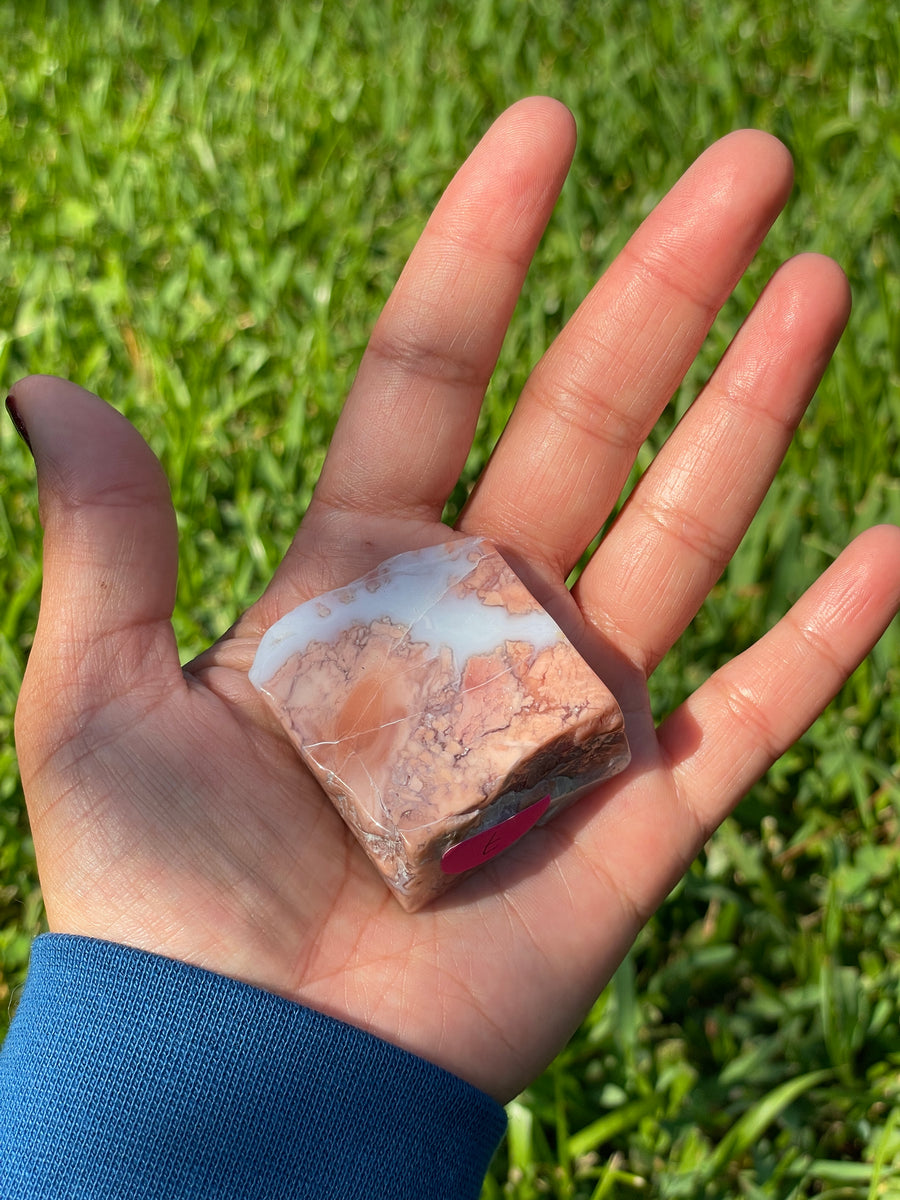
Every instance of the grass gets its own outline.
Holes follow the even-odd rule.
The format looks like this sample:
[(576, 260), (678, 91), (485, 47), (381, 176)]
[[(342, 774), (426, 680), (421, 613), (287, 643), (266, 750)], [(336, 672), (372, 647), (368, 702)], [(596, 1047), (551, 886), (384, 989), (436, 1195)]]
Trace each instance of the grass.
[[(373, 322), (426, 216), (455, 167), (499, 110), (521, 95), (544, 90), (569, 103), (581, 128), (576, 163), (518, 308), (456, 504), (485, 458), (530, 367), (636, 223), (705, 144), (738, 125), (759, 125), (783, 138), (796, 156), (797, 184), (791, 203), (723, 315), (640, 467), (717, 358), (773, 266), (799, 249), (832, 253), (851, 276), (853, 321), (780, 477), (722, 583), (653, 682), (660, 715), (773, 622), (854, 532), (878, 520), (900, 522), (900, 128), (897, 124), (900, 28), (888, 0), (700, 4), (586, 0), (261, 4), (249, 15), (228, 4), (98, 4), (90, 21), (81, 5), (36, 2), (27, 9), (0, 1), (0, 194), (0, 367), (7, 382), (31, 370), (68, 375), (117, 403), (146, 434), (169, 472), (183, 537), (176, 626), (186, 659), (227, 626), (272, 572), (308, 500), (334, 421)], [(900, 645), (894, 627), (824, 716), (730, 818), (653, 921), (570, 1045), (510, 1110), (510, 1135), (485, 1185), (484, 1199), (631, 1197), (888, 1197), (900, 1192)], [(12, 748), (13, 703), (35, 621), (41, 569), (31, 466), (11, 427), (3, 427), (0, 533), (0, 1017), (8, 1012), (43, 913)]]

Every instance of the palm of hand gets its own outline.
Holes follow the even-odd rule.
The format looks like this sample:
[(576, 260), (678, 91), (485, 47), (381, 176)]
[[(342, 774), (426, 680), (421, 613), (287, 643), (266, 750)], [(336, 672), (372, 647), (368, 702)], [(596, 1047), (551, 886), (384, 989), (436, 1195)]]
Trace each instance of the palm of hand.
[[(621, 890), (601, 857), (574, 893), (567, 878), (569, 858), (579, 871), (591, 862), (575, 839), (590, 801), (542, 828), (436, 905), (410, 918), (391, 898), (331, 805), (259, 702), (246, 676), (259, 636), (239, 629), (181, 672), (151, 674), (139, 664), (139, 677), (71, 734), (73, 722), (42, 697), (56, 689), (53, 679), (33, 675), (20, 704), (20, 728), (52, 723), (60, 732), (52, 757), (37, 773), (67, 796), (34, 824), (52, 927), (143, 947), (240, 978), (350, 1021), (419, 1052), (503, 1098), (511, 1097), (550, 1059), (627, 949), (641, 922), (624, 897), (639, 864), (622, 862)], [(643, 747), (631, 789), (659, 806), (673, 803), (660, 776), (642, 678), (634, 671), (622, 696), (633, 743)], [(605, 914), (607, 933), (587, 949), (570, 935), (580, 908)], [(445, 525), (410, 529), (413, 544), (447, 538)], [(516, 981), (525, 978), (532, 995), (528, 1012), (522, 1012)], [(555, 994), (561, 974), (568, 973), (568, 1003), (561, 1006)], [(146, 646), (133, 645), (134, 661), (146, 665)], [(241, 625), (255, 625), (251, 611)]]
[[(781, 269), (707, 387), (570, 593), (564, 580), (610, 509), (641, 444), (784, 197), (789, 175), (783, 151), (763, 135), (742, 134), (713, 148), (647, 222), (535, 371), (508, 430), (460, 521), (464, 531), (485, 533), (524, 564), (530, 583), (623, 704), (634, 759), (627, 772), (521, 842), (430, 908), (411, 916), (397, 906), (260, 702), (245, 676), (261, 632), (294, 603), (356, 577), (389, 554), (446, 539), (439, 513), (465, 459), (480, 401), (527, 263), (564, 175), (572, 146), (568, 118), (550, 101), (516, 105), (487, 136), (443, 199), (379, 324), (346, 408), (310, 511), (271, 587), (226, 637), (182, 673), (169, 626), (177, 556), (171, 507), (157, 465), (136, 432), (101, 402), (60, 381), (27, 380), (15, 393), (37, 455), (45, 529), (46, 579), (40, 626), (17, 720), (20, 755), (52, 927), (129, 943), (247, 980), (361, 1025), (454, 1071), (504, 1100), (517, 1092), (552, 1057), (610, 976), (644, 921), (744, 789), (813, 718), (880, 632), (897, 603), (897, 539), (885, 529), (860, 540), (777, 629), (709, 682), (656, 732), (650, 716), (645, 680), (696, 610), (744, 531), (823, 367), (847, 310), (843, 281), (831, 264), (809, 257)], [(839, 653), (829, 643), (837, 626), (845, 632)]]

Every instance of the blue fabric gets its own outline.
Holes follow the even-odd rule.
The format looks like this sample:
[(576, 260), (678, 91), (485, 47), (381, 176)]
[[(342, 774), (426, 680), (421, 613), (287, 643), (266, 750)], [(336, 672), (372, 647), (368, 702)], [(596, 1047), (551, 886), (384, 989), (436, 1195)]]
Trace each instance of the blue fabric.
[(465, 1200), (478, 1197), (486, 1167), (505, 1129), (505, 1111), (485, 1094), (438, 1068), (361, 1031), (261, 990), (187, 965), (110, 943), (46, 934), (35, 941), (27, 983), (0, 1058), (0, 1196), (5, 1200), (289, 1200)]

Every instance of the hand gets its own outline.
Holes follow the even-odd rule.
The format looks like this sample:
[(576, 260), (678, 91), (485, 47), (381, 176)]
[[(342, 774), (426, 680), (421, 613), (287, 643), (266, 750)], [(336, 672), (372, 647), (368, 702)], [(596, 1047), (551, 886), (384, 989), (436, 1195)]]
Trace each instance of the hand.
[(858, 539), (770, 633), (710, 679), (657, 730), (651, 719), (645, 681), (694, 615), (743, 535), (840, 334), (849, 307), (845, 279), (829, 260), (803, 255), (777, 272), (703, 391), (644, 477), (570, 595), (564, 581), (614, 505), (637, 452), (702, 343), (710, 325), (787, 197), (792, 172), (784, 147), (760, 132), (736, 132), (705, 153), (640, 228), (537, 366), (458, 525), (493, 538), (515, 561), (622, 703), (634, 757), (629, 770), (512, 848), (430, 908), (409, 916), (393, 901), (245, 677), (262, 630), (296, 603), (356, 577), (390, 554), (442, 540), (441, 511), (467, 456), (481, 402), (529, 261), (568, 169), (575, 135), (567, 111), (539, 98), (514, 106), (492, 128), (448, 188), (374, 330), (307, 516), (269, 588), (224, 638), (182, 671), (170, 623), (176, 576), (176, 526), (166, 483), (147, 445), (116, 411), (72, 384), (37, 376), (15, 386), (13, 404), (34, 448), (45, 532), (45, 583), (39, 625), (17, 716), (18, 747), (51, 929), (120, 941), (240, 978), (360, 1025), (441, 1065), (506, 1101), (556, 1054), (609, 978), (644, 922), (746, 789), (812, 721), (879, 636), (900, 602), (900, 530), (879, 528)]

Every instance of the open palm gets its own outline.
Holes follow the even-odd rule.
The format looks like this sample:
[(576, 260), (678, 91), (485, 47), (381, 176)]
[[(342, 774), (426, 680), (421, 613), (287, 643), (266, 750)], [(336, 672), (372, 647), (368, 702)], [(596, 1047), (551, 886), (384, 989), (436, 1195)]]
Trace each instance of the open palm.
[(569, 113), (549, 99), (514, 105), (491, 129), (444, 194), (375, 329), (308, 513), (270, 587), (224, 638), (182, 671), (170, 622), (177, 564), (175, 521), (163, 473), (139, 434), (104, 402), (61, 380), (35, 376), (14, 387), (13, 404), (35, 450), (45, 535), (45, 582), (39, 626), (17, 715), (17, 741), (51, 928), (123, 942), (246, 980), (362, 1026), (457, 1073), (504, 1101), (552, 1059), (611, 975), (645, 920), (748, 786), (810, 723), (877, 638), (900, 602), (900, 532), (882, 527), (857, 540), (773, 631), (709, 680), (657, 730), (650, 715), (645, 681), (702, 604), (757, 508), (843, 326), (849, 308), (845, 280), (833, 263), (813, 255), (794, 259), (777, 272), (698, 399), (643, 478), (571, 593), (564, 582), (617, 501), (637, 453), (788, 194), (792, 172), (784, 147), (762, 133), (740, 132), (712, 146), (644, 223), (534, 370), (500, 443), (460, 519), (460, 530), (492, 537), (618, 696), (634, 754), (630, 768), (421, 912), (407, 915), (394, 901), (251, 687), (246, 675), (263, 629), (298, 602), (356, 577), (390, 554), (447, 539), (440, 515), (465, 461), (487, 383), (532, 254), (569, 168), (574, 136)]

